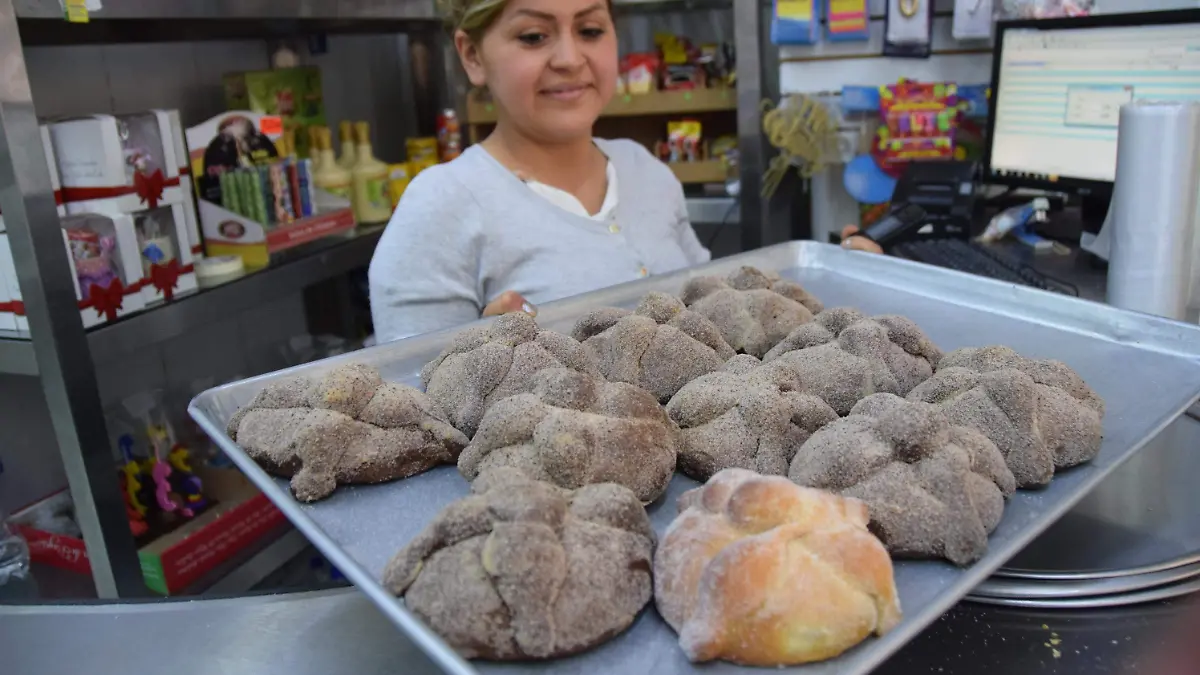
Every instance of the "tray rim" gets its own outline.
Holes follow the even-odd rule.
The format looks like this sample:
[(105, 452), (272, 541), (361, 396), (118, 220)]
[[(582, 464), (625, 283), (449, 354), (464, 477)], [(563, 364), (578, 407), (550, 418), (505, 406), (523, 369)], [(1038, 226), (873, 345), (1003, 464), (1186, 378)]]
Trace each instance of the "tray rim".
[[(811, 241), (791, 241), (655, 277), (658, 282), (675, 281), (679, 286), (692, 277), (723, 272), (747, 264), (765, 264), (761, 259), (793, 253), (793, 266), (829, 271), (846, 277), (895, 288), (963, 307), (963, 289), (970, 285), (976, 305), (987, 302), (990, 313), (1028, 321), (1030, 316), (1017, 313), (1018, 306), (1033, 304), (1054, 310), (1055, 321), (1044, 325), (1112, 342), (1136, 343), (1137, 348), (1186, 358), (1200, 365), (1200, 326), (1115, 308), (1108, 305), (900, 259), (874, 255)], [(482, 319), (478, 321), (214, 387), (192, 398), (188, 412), (247, 476), (276, 504), (289, 520), (440, 667), (453, 675), (477, 675), (480, 671), (453, 650), (323, 531), (281, 485), (249, 458), (201, 408), (202, 402), (229, 389), (298, 374), (316, 375), (346, 362), (363, 361), (364, 353), (381, 353), (399, 342), (444, 344), (448, 336), (495, 319)], [(942, 591), (916, 610), (905, 609), (905, 620), (888, 634), (872, 638), (828, 663), (834, 663), (868, 645), (877, 645), (855, 664), (866, 672), (878, 666), (957, 603), (1075, 505), (1192, 405), (1200, 390), (1198, 381), (1195, 394), (1173, 406), (1148, 435), (1123, 451), (1122, 457), (1092, 472), (1039, 519), (1039, 526), (1026, 528), (996, 548), (990, 541), (987, 555), (970, 567), (958, 569), (955, 585), (971, 584), (962, 594)], [(595, 300), (596, 307), (605, 306), (604, 298), (628, 294), (629, 288), (645, 284), (643, 279), (548, 303), (539, 310), (539, 320), (555, 321), (579, 310), (567, 307), (584, 297)], [(873, 269), (868, 277), (866, 268), (878, 268), (891, 273), (882, 284), (879, 269)], [(803, 665), (781, 670), (799, 673)], [(641, 611), (654, 611), (650, 604)], [(1136, 330), (1135, 324), (1148, 330)]]

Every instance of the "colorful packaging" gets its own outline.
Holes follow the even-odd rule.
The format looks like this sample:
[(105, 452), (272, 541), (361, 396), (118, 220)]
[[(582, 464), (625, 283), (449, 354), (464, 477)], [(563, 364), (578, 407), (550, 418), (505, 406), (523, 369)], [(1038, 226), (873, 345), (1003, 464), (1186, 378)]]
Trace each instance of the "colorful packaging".
[(668, 162), (693, 162), (703, 159), (701, 155), (702, 125), (698, 120), (681, 120), (668, 122)]
[(775, 0), (770, 38), (773, 45), (811, 45), (818, 41), (820, 26), (820, 18), (815, 0)]
[(661, 63), (657, 54), (649, 53), (634, 53), (626, 56), (622, 61), (620, 67), (621, 75), (625, 82), (625, 91), (629, 94), (646, 94), (656, 90)]
[(392, 208), (395, 209), (412, 179), (409, 163), (389, 164), (389, 176), (388, 191), (392, 204)]
[(280, 117), (285, 128), (295, 131), (296, 146), (295, 151), (299, 157), (310, 157), (310, 136), (307, 129), (313, 126), (324, 126), (326, 122), (320, 71), (316, 66), (234, 73), (225, 74), (224, 79), (226, 106), (232, 110), (248, 110), (258, 113)]
[(406, 145), (407, 157), (409, 162), (423, 162), (430, 159), (437, 163), (439, 155), (439, 145), (437, 137), (418, 137), (406, 139)]
[(439, 157), (442, 162), (448, 162), (460, 156), (462, 151), (462, 139), (461, 128), (456, 111), (449, 107), (437, 117), (437, 135), (439, 147)]

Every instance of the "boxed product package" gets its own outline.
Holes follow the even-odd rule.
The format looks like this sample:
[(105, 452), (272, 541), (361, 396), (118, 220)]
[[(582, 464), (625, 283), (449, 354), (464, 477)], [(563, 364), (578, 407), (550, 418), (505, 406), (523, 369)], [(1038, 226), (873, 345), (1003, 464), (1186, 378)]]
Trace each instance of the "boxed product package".
[(224, 76), (226, 106), (231, 110), (246, 110), (281, 118), (285, 128), (295, 131), (296, 150), (299, 157), (311, 157), (308, 128), (314, 126), (324, 126), (326, 121), (322, 92), (320, 69), (313, 66), (293, 68), (231, 73)]
[[(197, 472), (214, 504), (202, 513), (174, 530), (140, 547), (138, 553), (144, 578), (149, 588), (163, 595), (179, 593), (216, 567), (285, 523), (284, 515), (240, 473), (232, 469), (199, 468)], [(29, 544), (31, 559), (35, 562), (83, 574), (91, 574), (90, 561), (82, 538), (37, 527), (39, 513), (58, 508), (70, 500), (69, 493), (62, 491), (16, 512), (10, 520), (16, 530)]]
[(114, 199), (123, 213), (130, 213), (164, 204), (182, 203), (182, 192), (179, 185), (178, 168), (167, 165), (164, 141), (157, 115), (151, 112), (123, 116), (97, 115), (54, 123), (49, 130), (61, 177), (64, 202)]
[[(43, 124), (39, 126), (39, 130), (52, 185), (56, 204), (60, 210), (60, 215), (63, 215), (62, 209), (63, 199), (61, 180), (57, 161), (48, 125)], [(0, 225), (0, 231), (4, 231), (2, 225)]]
[(116, 213), (106, 214), (89, 213), (78, 215), (68, 215), (62, 219), (63, 239), (66, 246), (81, 316), (85, 328), (103, 324), (144, 308), (143, 281), (136, 233), (132, 215)]
[(191, 173), (190, 161), (186, 144), (186, 138), (178, 110), (168, 110), (156, 109), (151, 111), (159, 120), (160, 131), (163, 135), (164, 143), (165, 165), (174, 170), (173, 176), (177, 176), (179, 181), (189, 246), (194, 257), (203, 254), (203, 249)]
[(28, 334), (29, 328), (17, 276), (13, 255), (7, 233), (0, 233), (0, 278), (3, 282), (4, 288), (3, 292), (5, 298), (4, 305), (0, 307), (0, 327), (6, 330), (13, 330), (21, 334)]
[(98, 214), (116, 217), (126, 215), (132, 219), (140, 268), (143, 301), (146, 305), (173, 300), (175, 296), (193, 292), (198, 288), (194, 268), (194, 260), (187, 235), (185, 209), (182, 203), (164, 205), (130, 214), (122, 214), (119, 206), (113, 199), (84, 202), (71, 202), (67, 204), (69, 214)]
[(276, 143), (282, 136), (279, 118), (246, 111), (238, 111), (219, 115), (187, 131), (193, 173), (199, 186), (199, 214), (207, 256), (235, 255), (242, 258), (247, 269), (254, 269), (268, 266), (272, 254), (328, 236), (351, 231), (355, 223), (349, 200), (317, 189), (314, 184), (311, 160), (281, 157)]
[[(6, 234), (0, 232), (0, 331), (14, 332), (18, 330), (17, 321), (18, 315), (24, 317), (24, 310), (19, 294), (15, 296), (9, 289), (7, 269), (12, 266), (12, 256), (9, 247), (8, 239)], [(15, 283), (15, 268), (13, 268), (13, 274)]]
[[(40, 125), (39, 129), (45, 154), (58, 213), (61, 216), (67, 214), (63, 205), (63, 194), (57, 161), (55, 155), (48, 125)], [(5, 232), (6, 228), (3, 216), (0, 213), (0, 233)]]

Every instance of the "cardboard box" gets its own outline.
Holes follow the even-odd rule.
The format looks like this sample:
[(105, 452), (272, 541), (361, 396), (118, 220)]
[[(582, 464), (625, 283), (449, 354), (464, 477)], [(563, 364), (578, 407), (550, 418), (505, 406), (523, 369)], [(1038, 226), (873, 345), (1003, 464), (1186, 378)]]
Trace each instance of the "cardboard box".
[(88, 202), (68, 202), (68, 211), (73, 214), (92, 213), (116, 217), (127, 216), (131, 218), (139, 261), (144, 306), (164, 302), (197, 290), (197, 282), (194, 270), (194, 260), (187, 232), (184, 204), (161, 205), (155, 209), (149, 209), (126, 215), (117, 200), (110, 199)]
[(235, 111), (221, 114), (186, 131), (192, 164), (192, 174), (197, 177), (200, 197), (198, 204), (206, 255), (214, 257), (229, 255), (240, 256), (249, 270), (266, 267), (275, 253), (325, 237), (353, 231), (355, 223), (349, 200), (318, 190), (312, 191), (316, 215), (285, 224), (266, 225), (222, 207), (220, 177), (230, 166), (270, 159), (279, 155), (275, 144), (281, 136), (278, 118), (248, 111)]
[(160, 206), (183, 202), (178, 175), (178, 166), (168, 166), (159, 119), (154, 113), (141, 113), (126, 116), (98, 115), (50, 124), (49, 131), (61, 178), (64, 203), (113, 199), (126, 214)]
[(203, 247), (195, 199), (195, 191), (191, 174), (191, 163), (187, 147), (185, 134), (178, 111), (157, 109), (150, 111), (157, 116), (164, 141), (165, 162), (168, 166), (177, 167), (174, 175), (178, 177), (181, 190), (189, 244), (193, 256), (203, 255)]
[(29, 328), (15, 267), (13, 255), (7, 233), (0, 233), (0, 276), (3, 280), (7, 299), (6, 304), (0, 310), (0, 321), (7, 330), (10, 325), (18, 334), (29, 335)]
[[(63, 240), (66, 247), (81, 317), (85, 328), (94, 327), (145, 308), (143, 277), (133, 217), (127, 214), (113, 213), (108, 214), (88, 213), (79, 215), (70, 215), (62, 219)], [(97, 271), (80, 269), (80, 261), (95, 259), (72, 249), (87, 246), (71, 239), (71, 231), (89, 231), (109, 241), (111, 266), (106, 268), (97, 263)], [(114, 275), (113, 279), (98, 283), (89, 283), (89, 276), (94, 278), (99, 274)]]
[[(0, 233), (0, 331), (17, 332), (18, 297), (14, 297), (9, 290), (8, 275), (3, 271), (7, 266), (12, 265), (12, 258), (6, 233)], [(20, 315), (24, 315), (23, 303), (20, 309)]]
[[(197, 471), (205, 486), (205, 494), (215, 501), (214, 505), (186, 524), (142, 547), (139, 554), (143, 575), (149, 588), (163, 595), (177, 594), (212, 570), (283, 524), (285, 519), (282, 513), (243, 476), (235, 470), (206, 468)], [(10, 519), (18, 533), (28, 542), (32, 561), (84, 574), (92, 573), (83, 539), (37, 530), (30, 526), (32, 512), (50, 505), (53, 500), (66, 498), (64, 490), (19, 511)]]
[(296, 68), (230, 73), (224, 76), (226, 107), (230, 110), (246, 110), (261, 114), (281, 117), (286, 129), (294, 130), (297, 154), (303, 158), (310, 157), (308, 126), (326, 126), (320, 70), (314, 66)]

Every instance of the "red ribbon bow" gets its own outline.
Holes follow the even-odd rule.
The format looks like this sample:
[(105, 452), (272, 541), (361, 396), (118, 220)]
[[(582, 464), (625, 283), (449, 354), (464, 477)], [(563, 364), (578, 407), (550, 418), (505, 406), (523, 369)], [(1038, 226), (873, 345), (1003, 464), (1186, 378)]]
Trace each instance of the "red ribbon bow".
[(80, 303), (81, 308), (93, 307), (99, 315), (106, 315), (108, 322), (116, 319), (117, 313), (122, 307), (125, 290), (121, 279), (114, 279), (107, 288), (94, 283), (90, 286), (87, 300)]
[(173, 259), (163, 265), (155, 264), (151, 265), (151, 282), (156, 289), (163, 295), (166, 301), (173, 301), (173, 292), (178, 284), (178, 279), (182, 271), (181, 267), (177, 259)]
[(134, 188), (136, 193), (145, 204), (151, 209), (157, 208), (159, 200), (162, 198), (166, 181), (161, 170), (156, 169), (153, 173), (149, 174), (138, 172), (134, 174)]

